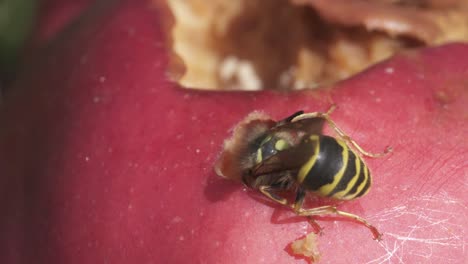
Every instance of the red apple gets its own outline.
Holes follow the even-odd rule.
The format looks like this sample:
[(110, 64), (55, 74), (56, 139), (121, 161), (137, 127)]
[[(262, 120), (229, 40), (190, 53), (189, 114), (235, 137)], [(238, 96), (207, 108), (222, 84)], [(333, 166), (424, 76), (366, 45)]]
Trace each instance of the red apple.
[(86, 8), (96, 1), (90, 0), (40, 0), (40, 11), (36, 21), (36, 29), (31, 39), (30, 46), (39, 46), (49, 41), (62, 31), (65, 27), (71, 23), (86, 11)]
[(0, 112), (0, 162), (1, 174), (0, 263), (304, 263), (303, 259), (290, 256), (289, 244), (313, 230), (308, 222), (283, 207), (264, 202), (256, 192), (247, 191), (240, 183), (227, 181), (215, 175), (213, 166), (231, 129), (251, 111), (260, 110), (280, 119), (300, 109), (307, 111), (325, 111), (333, 101), (338, 107), (331, 117), (366, 150), (378, 152), (391, 144), (393, 153), (382, 158), (366, 160), (373, 173), (373, 187), (367, 197), (341, 204), (339, 209), (361, 215), (377, 226), (384, 235), (381, 242), (374, 241), (369, 231), (360, 225), (337, 217), (320, 218), (319, 223), (326, 229), (318, 241), (323, 263), (461, 263), (468, 258), (466, 250), (468, 124), (468, 45), (456, 44), (402, 54), (334, 87), (322, 91), (235, 93), (199, 92), (180, 88), (166, 77), (168, 55), (161, 26), (161, 13), (144, 1), (105, 1), (72, 28), (55, 40), (45, 53), (20, 74), (19, 80), (5, 97)]

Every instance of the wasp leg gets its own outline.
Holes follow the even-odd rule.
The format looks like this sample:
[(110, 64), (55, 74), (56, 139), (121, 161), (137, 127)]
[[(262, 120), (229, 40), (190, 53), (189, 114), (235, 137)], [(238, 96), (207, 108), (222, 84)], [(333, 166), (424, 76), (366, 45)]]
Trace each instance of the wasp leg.
[[(303, 188), (299, 188), (296, 194), (296, 196), (294, 204), (291, 206), (294, 211), (299, 215), (297, 212), (301, 209), (306, 193)], [(306, 216), (309, 222), (313, 227), (315, 231), (315, 233), (321, 235), (323, 232), (323, 228), (310, 216), (308, 215)]]
[(292, 120), (298, 116), (299, 116), (305, 113), (303, 112), (305, 111), (299, 110), (301, 111), (298, 111), (287, 117), (277, 122), (276, 126), (280, 126), (291, 122)]
[(392, 151), (392, 147), (388, 147), (383, 151), (385, 152), (377, 153), (372, 153), (365, 150), (360, 146), (350, 137), (342, 130), (338, 127), (334, 121), (328, 116), (324, 116), (328, 123), (342, 139), (353, 145), (353, 147), (361, 153), (361, 154), (366, 156), (375, 158), (380, 157), (387, 154)]
[(316, 118), (322, 118), (327, 119), (332, 112), (336, 109), (336, 105), (333, 104), (327, 111), (328, 112), (316, 112), (304, 113), (300, 114), (300, 111), (289, 117), (287, 118), (291, 118), (292, 116), (291, 122), (295, 122), (303, 119)]
[(352, 219), (359, 222), (364, 225), (373, 233), (374, 239), (380, 241), (382, 236), (378, 229), (369, 223), (368, 221), (361, 217), (350, 213), (338, 210), (335, 206), (324, 206), (308, 209), (302, 208), (303, 200), (301, 201), (296, 201), (294, 205), (295, 212), (299, 215), (304, 216), (308, 216), (308, 217), (316, 215), (334, 214)]
[(270, 199), (280, 204), (288, 206), (288, 201), (284, 198), (277, 195), (273, 193), (274, 188), (273, 188), (270, 186), (260, 186), (259, 188), (260, 192)]
[[(259, 188), (260, 192), (270, 199), (280, 204), (291, 207), (296, 211), (294, 208), (296, 204), (295, 202), (294, 205), (289, 205), (288, 201), (284, 198), (280, 197), (272, 192), (276, 189), (269, 186), (260, 186)], [(322, 232), (323, 228), (310, 216), (306, 216), (317, 234), (322, 234)], [(305, 192), (301, 189), (297, 192), (296, 198), (296, 202), (299, 199), (303, 200), (305, 196)]]
[(293, 118), (291, 122), (295, 122), (299, 120), (310, 118), (317, 118), (317, 117), (325, 119), (331, 128), (333, 128), (336, 133), (344, 140), (353, 145), (354, 148), (363, 155), (366, 156), (375, 158), (380, 157), (392, 151), (392, 147), (388, 147), (381, 153), (372, 153), (365, 150), (361, 147), (349, 136), (341, 129), (335, 123), (329, 116), (335, 109), (337, 107), (333, 104), (330, 109), (326, 113), (320, 112), (315, 112), (303, 114)]

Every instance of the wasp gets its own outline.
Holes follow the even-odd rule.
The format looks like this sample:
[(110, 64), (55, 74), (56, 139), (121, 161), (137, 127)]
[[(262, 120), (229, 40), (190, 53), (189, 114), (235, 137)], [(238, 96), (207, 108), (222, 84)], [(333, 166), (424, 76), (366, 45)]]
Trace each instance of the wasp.
[[(305, 216), (320, 229), (311, 217), (320, 215), (333, 214), (352, 219), (361, 223), (370, 229), (375, 239), (380, 240), (382, 234), (365, 219), (355, 214), (338, 210), (335, 205), (329, 205), (312, 208), (304, 208), (304, 200), (307, 193), (339, 200), (352, 200), (363, 196), (368, 193), (372, 184), (371, 172), (361, 156), (374, 157), (380, 157), (392, 150), (388, 147), (381, 153), (371, 153), (366, 151), (338, 127), (330, 116), (337, 106), (333, 105), (327, 112), (318, 112), (306, 113), (299, 111), (284, 119), (276, 122), (267, 116), (257, 113), (251, 114), (235, 128), (233, 137), (225, 142), (225, 148), (215, 167), (217, 174), (224, 177), (242, 181), (247, 187), (258, 190), (269, 199), (282, 205), (289, 207), (299, 216)], [(329, 136), (322, 133), (323, 127), (325, 123), (335, 131), (336, 137)], [(291, 202), (280, 194), (289, 191), (295, 191), (295, 199)]]

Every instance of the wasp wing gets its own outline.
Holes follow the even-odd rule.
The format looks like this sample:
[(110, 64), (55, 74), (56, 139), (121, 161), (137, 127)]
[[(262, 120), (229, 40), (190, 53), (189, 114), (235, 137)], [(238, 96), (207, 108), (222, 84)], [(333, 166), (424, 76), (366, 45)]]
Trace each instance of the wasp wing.
[(296, 146), (280, 151), (264, 160), (255, 166), (252, 171), (253, 175), (257, 176), (267, 174), (284, 171), (289, 171), (298, 170), (310, 157), (315, 149), (313, 145), (316, 143), (309, 141), (305, 141)]

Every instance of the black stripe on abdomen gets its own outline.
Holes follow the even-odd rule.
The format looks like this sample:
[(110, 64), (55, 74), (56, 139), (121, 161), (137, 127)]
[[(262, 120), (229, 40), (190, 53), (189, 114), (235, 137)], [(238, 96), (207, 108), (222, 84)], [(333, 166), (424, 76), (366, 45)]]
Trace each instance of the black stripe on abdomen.
[(333, 190), (334, 191), (330, 192), (328, 196), (332, 196), (336, 193), (345, 190), (350, 182), (354, 177), (357, 177), (356, 172), (356, 157), (354, 153), (350, 150), (348, 153), (348, 157), (347, 168), (346, 168), (343, 176), (340, 181), (337, 185)]

